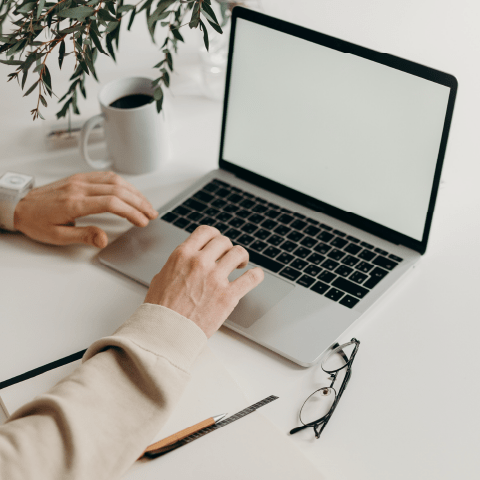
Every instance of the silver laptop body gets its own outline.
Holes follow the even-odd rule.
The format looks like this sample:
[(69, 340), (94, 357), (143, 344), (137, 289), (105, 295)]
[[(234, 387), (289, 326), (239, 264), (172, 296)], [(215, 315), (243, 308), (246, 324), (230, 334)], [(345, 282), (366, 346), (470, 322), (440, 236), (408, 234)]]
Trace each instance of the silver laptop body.
[[(383, 54), (239, 7), (233, 13), (221, 140), (219, 168), (211, 172), (159, 209), (160, 217), (145, 228), (133, 228), (98, 254), (102, 263), (147, 286), (175, 248), (198, 225), (208, 221), (251, 252), (251, 263), (263, 266), (266, 280), (243, 298), (224, 325), (302, 366), (314, 365), (325, 351), (414, 265), (426, 249), (457, 87), (455, 77), (387, 54)], [(232, 273), (231, 280), (242, 274), (243, 270)]]

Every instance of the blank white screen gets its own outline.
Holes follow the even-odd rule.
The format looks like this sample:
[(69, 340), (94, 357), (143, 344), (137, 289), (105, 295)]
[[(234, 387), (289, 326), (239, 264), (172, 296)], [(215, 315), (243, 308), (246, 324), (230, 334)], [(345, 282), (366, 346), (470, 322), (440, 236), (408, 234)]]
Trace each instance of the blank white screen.
[(223, 159), (348, 212), (352, 212), (418, 240), (422, 240), (450, 89), (438, 84), (350, 54), (342, 53), (242, 19), (237, 19), (226, 123)]

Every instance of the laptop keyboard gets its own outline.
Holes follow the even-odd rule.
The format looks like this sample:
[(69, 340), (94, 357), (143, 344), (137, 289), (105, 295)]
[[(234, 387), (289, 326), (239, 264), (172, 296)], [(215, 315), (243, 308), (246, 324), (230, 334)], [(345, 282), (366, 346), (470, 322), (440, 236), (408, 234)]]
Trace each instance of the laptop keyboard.
[(201, 224), (213, 226), (234, 243), (241, 245), (249, 252), (251, 262), (324, 296), (348, 308), (352, 308), (392, 270), (404, 259), (299, 213), (288, 210), (219, 180), (215, 179), (170, 212), (165, 213), (161, 218), (191, 233)]

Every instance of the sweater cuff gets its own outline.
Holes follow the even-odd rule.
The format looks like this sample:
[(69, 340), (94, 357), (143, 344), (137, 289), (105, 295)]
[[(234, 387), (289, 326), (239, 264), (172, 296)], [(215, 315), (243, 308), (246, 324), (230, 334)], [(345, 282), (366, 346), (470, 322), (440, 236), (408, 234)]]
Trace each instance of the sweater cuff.
[[(207, 342), (207, 338), (204, 332), (192, 321), (178, 313), (164, 306), (143, 303), (130, 318), (117, 329), (113, 336), (131, 341), (141, 348), (158, 356), (166, 358), (173, 364), (188, 372), (196, 358)], [(109, 347), (101, 340), (92, 345), (87, 351), (84, 357), (84, 362), (101, 350)]]

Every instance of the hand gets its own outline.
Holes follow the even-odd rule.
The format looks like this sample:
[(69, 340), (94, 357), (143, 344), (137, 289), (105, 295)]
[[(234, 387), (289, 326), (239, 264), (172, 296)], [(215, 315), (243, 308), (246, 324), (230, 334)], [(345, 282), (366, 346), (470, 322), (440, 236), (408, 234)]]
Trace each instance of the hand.
[(248, 262), (248, 252), (241, 246), (233, 246), (230, 240), (213, 227), (204, 225), (198, 227), (187, 240), (175, 249), (160, 272), (153, 278), (144, 302), (165, 306), (192, 320), (203, 330), (208, 338), (215, 332), (228, 317), (243, 296), (263, 281), (264, 277), (263, 269), (256, 267), (248, 270), (233, 282), (229, 282), (228, 275), (237, 268), (244, 268)]
[(127, 219), (136, 226), (145, 226), (158, 215), (149, 202), (142, 194), (131, 185), (113, 172), (92, 172), (90, 173), (80, 173), (42, 187), (33, 189), (17, 204), (14, 215), (14, 227), (34, 240), (55, 245), (65, 245), (75, 243), (82, 243), (102, 248), (108, 244), (108, 238), (106, 232), (96, 226), (80, 227), (75, 227), (75, 219), (91, 214), (107, 212), (114, 213)]

